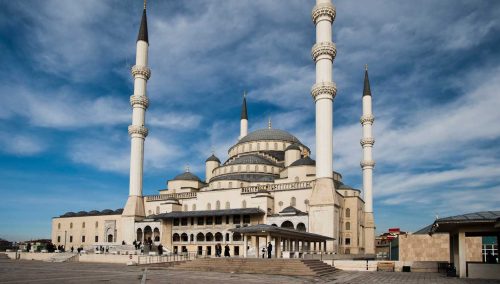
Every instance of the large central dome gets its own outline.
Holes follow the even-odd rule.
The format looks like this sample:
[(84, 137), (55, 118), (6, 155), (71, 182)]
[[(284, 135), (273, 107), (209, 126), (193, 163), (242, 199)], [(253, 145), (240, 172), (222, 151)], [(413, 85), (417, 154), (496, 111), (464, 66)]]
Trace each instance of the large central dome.
[(294, 143), (302, 144), (296, 137), (286, 131), (277, 129), (261, 129), (250, 133), (246, 136), (242, 138), (238, 141), (238, 144), (255, 141), (268, 140), (276, 141), (276, 140), (280, 141), (284, 141)]

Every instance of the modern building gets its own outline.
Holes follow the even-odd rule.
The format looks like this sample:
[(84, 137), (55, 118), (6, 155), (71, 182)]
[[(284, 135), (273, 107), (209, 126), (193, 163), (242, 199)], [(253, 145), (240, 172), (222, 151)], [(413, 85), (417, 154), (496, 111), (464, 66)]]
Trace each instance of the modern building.
[(248, 133), (249, 120), (245, 95), (242, 104), (239, 140), (228, 149), (228, 157), (223, 161), (213, 154), (205, 160), (205, 174), (204, 179), (187, 170), (167, 181), (165, 189), (161, 189), (157, 195), (144, 196), (142, 187), (144, 150), (147, 133), (145, 116), (149, 103), (145, 88), (152, 73), (148, 66), (148, 36), (146, 11), (144, 7), (137, 43), (136, 65), (131, 69), (134, 80), (134, 94), (129, 98), (133, 111), (131, 124), (128, 129), (131, 139), (130, 185), (128, 198), (124, 209), (68, 213), (52, 219), (52, 240), (56, 245), (79, 246), (131, 244), (135, 241), (161, 243), (169, 252), (193, 251), (213, 256), (216, 243), (230, 246), (232, 255), (254, 255), (269, 242), (275, 243), (276, 251), (324, 250), (346, 254), (374, 254), (375, 230), (372, 201), (372, 179), (374, 164), (372, 153), (374, 141), (372, 133), (374, 118), (372, 111), (372, 96), (366, 66), (364, 74), (364, 86), (361, 98), (363, 111), (360, 121), (362, 126), (361, 145), (364, 153), (361, 162), (363, 178), (363, 192), (344, 183), (341, 174), (333, 170), (333, 103), (336, 93), (336, 87), (332, 77), (333, 61), (336, 55), (336, 48), (332, 40), (332, 25), (337, 11), (330, 0), (318, 0), (312, 11), (312, 20), (316, 27), (316, 43), (312, 48), (312, 58), (316, 65), (316, 80), (312, 87), (311, 93), (316, 109), (316, 160), (312, 159), (310, 148), (288, 131), (273, 128), (270, 122), (267, 128)]

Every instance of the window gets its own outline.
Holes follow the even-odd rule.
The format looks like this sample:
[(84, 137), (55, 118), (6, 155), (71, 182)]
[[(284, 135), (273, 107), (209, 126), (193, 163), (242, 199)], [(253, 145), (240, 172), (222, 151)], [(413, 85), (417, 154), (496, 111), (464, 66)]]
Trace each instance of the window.
[(222, 242), (223, 240), (223, 235), (219, 232), (218, 231), (215, 235), (215, 241), (218, 242)]
[(350, 243), (351, 239), (349, 238), (345, 238), (345, 245), (350, 245)]
[(299, 178), (297, 175), (294, 179), (295, 182), (299, 182)]
[(186, 218), (181, 218), (181, 226), (187, 226), (188, 224), (188, 219)]
[(233, 215), (233, 224), (240, 224), (241, 222), (241, 216), (239, 215)]
[(211, 210), (211, 203), (208, 203), (207, 206), (207, 210)]
[(290, 206), (296, 206), (296, 198), (294, 197), (292, 197), (290, 202)]
[(266, 142), (265, 147), (266, 150), (269, 150), (269, 144), (270, 143)]
[(192, 207), (192, 211), (196, 211), (196, 204), (193, 204)]
[(186, 242), (188, 242), (188, 235), (186, 233), (182, 233), (184, 234), (181, 234), (181, 241)]
[(72, 243), (73, 239), (73, 236), (70, 236), (69, 238), (69, 242)]
[(226, 233), (226, 239), (225, 237), (226, 242), (229, 242), (230, 240), (230, 234), (228, 233)]
[(213, 223), (213, 217), (211, 216), (209, 217), (207, 217), (206, 220), (206, 225), (212, 225)]
[(201, 226), (204, 225), (204, 217), (198, 217), (197, 220), (197, 225)]
[(205, 237), (203, 233), (199, 232), (201, 233), (198, 233), (196, 237), (196, 241), (205, 241)]
[(58, 229), (61, 229), (61, 225), (62, 224), (58, 223)]
[(247, 206), (246, 200), (243, 200), (242, 203), (242, 208), (246, 208)]
[(350, 230), (350, 222), (346, 222), (345, 226), (346, 230)]
[(230, 209), (230, 202), (226, 202), (225, 207), (225, 209)]
[(73, 223), (70, 223), (70, 229), (74, 228), (73, 227)]
[(58, 244), (61, 240), (61, 237), (59, 235), (57, 238), (57, 239)]
[(230, 216), (226, 216), (226, 224), (229, 224), (230, 222)]
[(82, 243), (86, 242), (85, 241), (85, 236), (82, 236)]
[(267, 166), (263, 166), (263, 171), (266, 172), (267, 172)]
[(96, 220), (95, 224), (95, 228), (98, 228), (98, 222)]
[(309, 200), (307, 199), (305, 199), (304, 202), (304, 204), (308, 205), (309, 204)]
[(284, 221), (281, 225), (282, 228), (296, 229), (294, 227), (294, 224), (290, 221), (286, 220), (288, 221)]
[(173, 226), (179, 226), (179, 218), (174, 218), (173, 222)]
[(183, 207), (183, 211), (188, 211), (188, 206), (186, 203)]
[(156, 208), (156, 214), (160, 214), (160, 208), (158, 205)]
[(190, 241), (193, 242), (194, 240), (194, 234), (190, 234)]
[(82, 228), (85, 228), (85, 222), (82, 223)]
[(215, 219), (215, 224), (217, 225), (221, 225), (222, 223), (222, 216), (216, 216)]
[(152, 213), (152, 211), (150, 210), (148, 210), (148, 215), (151, 215)]
[(191, 217), (191, 223), (190, 221), (191, 225), (192, 226), (193, 226), (195, 222), (194, 221), (194, 217)]
[(220, 210), (220, 202), (218, 199), (216, 202), (216, 210)]
[(95, 236), (95, 242), (97, 243), (99, 239), (98, 236)]
[(241, 234), (237, 232), (236, 231), (233, 235), (233, 241), (241, 241)]
[(232, 188), (232, 182), (229, 182), (229, 183), (228, 187), (231, 188)]
[(213, 234), (209, 232), (209, 233), (206, 234), (206, 241), (208, 242), (212, 242), (214, 238)]
[(179, 242), (180, 240), (180, 235), (178, 233), (174, 233), (172, 237), (174, 243), (175, 242)]
[(306, 231), (306, 227), (304, 223), (298, 223), (297, 225), (297, 229), (298, 231), (302, 231), (304, 232)]
[(348, 219), (350, 216), (350, 210), (348, 207), (345, 212), (345, 215)]
[(250, 215), (243, 215), (243, 223), (246, 224), (250, 224)]

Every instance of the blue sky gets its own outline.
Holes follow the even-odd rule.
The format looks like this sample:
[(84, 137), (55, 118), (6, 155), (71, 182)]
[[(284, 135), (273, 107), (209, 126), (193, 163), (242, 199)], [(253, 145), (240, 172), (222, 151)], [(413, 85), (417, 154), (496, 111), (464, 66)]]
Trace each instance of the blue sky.
[[(368, 64), (376, 117), (374, 132), (376, 141), (374, 155), (376, 162), (374, 191), (377, 232), (393, 227), (414, 231), (432, 222), (435, 217), (478, 211), (500, 209), (500, 78), (500, 3), (496, 1), (457, 1), (338, 0), (334, 36), (338, 51), (334, 66), (334, 79), (338, 88), (334, 109), (334, 169), (343, 174), (345, 183), (360, 189), (361, 129), (359, 124), (364, 64)], [(132, 115), (128, 100), (134, 87), (129, 70), (135, 59), (135, 42), (139, 26), (142, 0), (34, 1), (0, 1), (0, 61), (4, 71), (0, 79), (0, 187), (0, 237), (16, 240), (50, 236), (51, 218), (69, 211), (114, 209), (123, 207), (128, 193), (129, 141), (127, 130)], [(190, 166), (192, 172), (203, 177), (204, 161), (213, 148), (222, 160), (239, 134), (239, 114), (243, 89), (248, 91), (250, 130), (265, 128), (270, 116), (274, 127), (290, 131), (314, 150), (314, 105), (309, 93), (314, 80), (314, 65), (309, 55), (316, 31), (309, 15), (315, 1), (292, 0), (190, 1), (149, 1), (148, 19), (152, 76), (148, 85), (150, 104), (146, 120), (150, 133), (146, 141), (144, 194), (154, 194), (165, 186), (166, 181)]]

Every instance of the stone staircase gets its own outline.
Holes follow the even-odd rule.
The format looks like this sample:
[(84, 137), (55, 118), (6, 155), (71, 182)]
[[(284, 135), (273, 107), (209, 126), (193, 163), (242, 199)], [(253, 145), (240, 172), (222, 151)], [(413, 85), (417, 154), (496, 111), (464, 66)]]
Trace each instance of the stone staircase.
[(269, 259), (247, 258), (203, 258), (201, 259), (197, 259), (173, 266), (172, 269), (200, 271), (208, 271), (232, 273), (270, 274), (277, 275), (310, 276), (322, 276), (335, 272), (335, 268), (319, 260), (285, 259)]
[(67, 252), (63, 253), (54, 254), (49, 260), (48, 258), (47, 262), (67, 262), (72, 260), (70, 259), (77, 257), (78, 255), (73, 253)]

